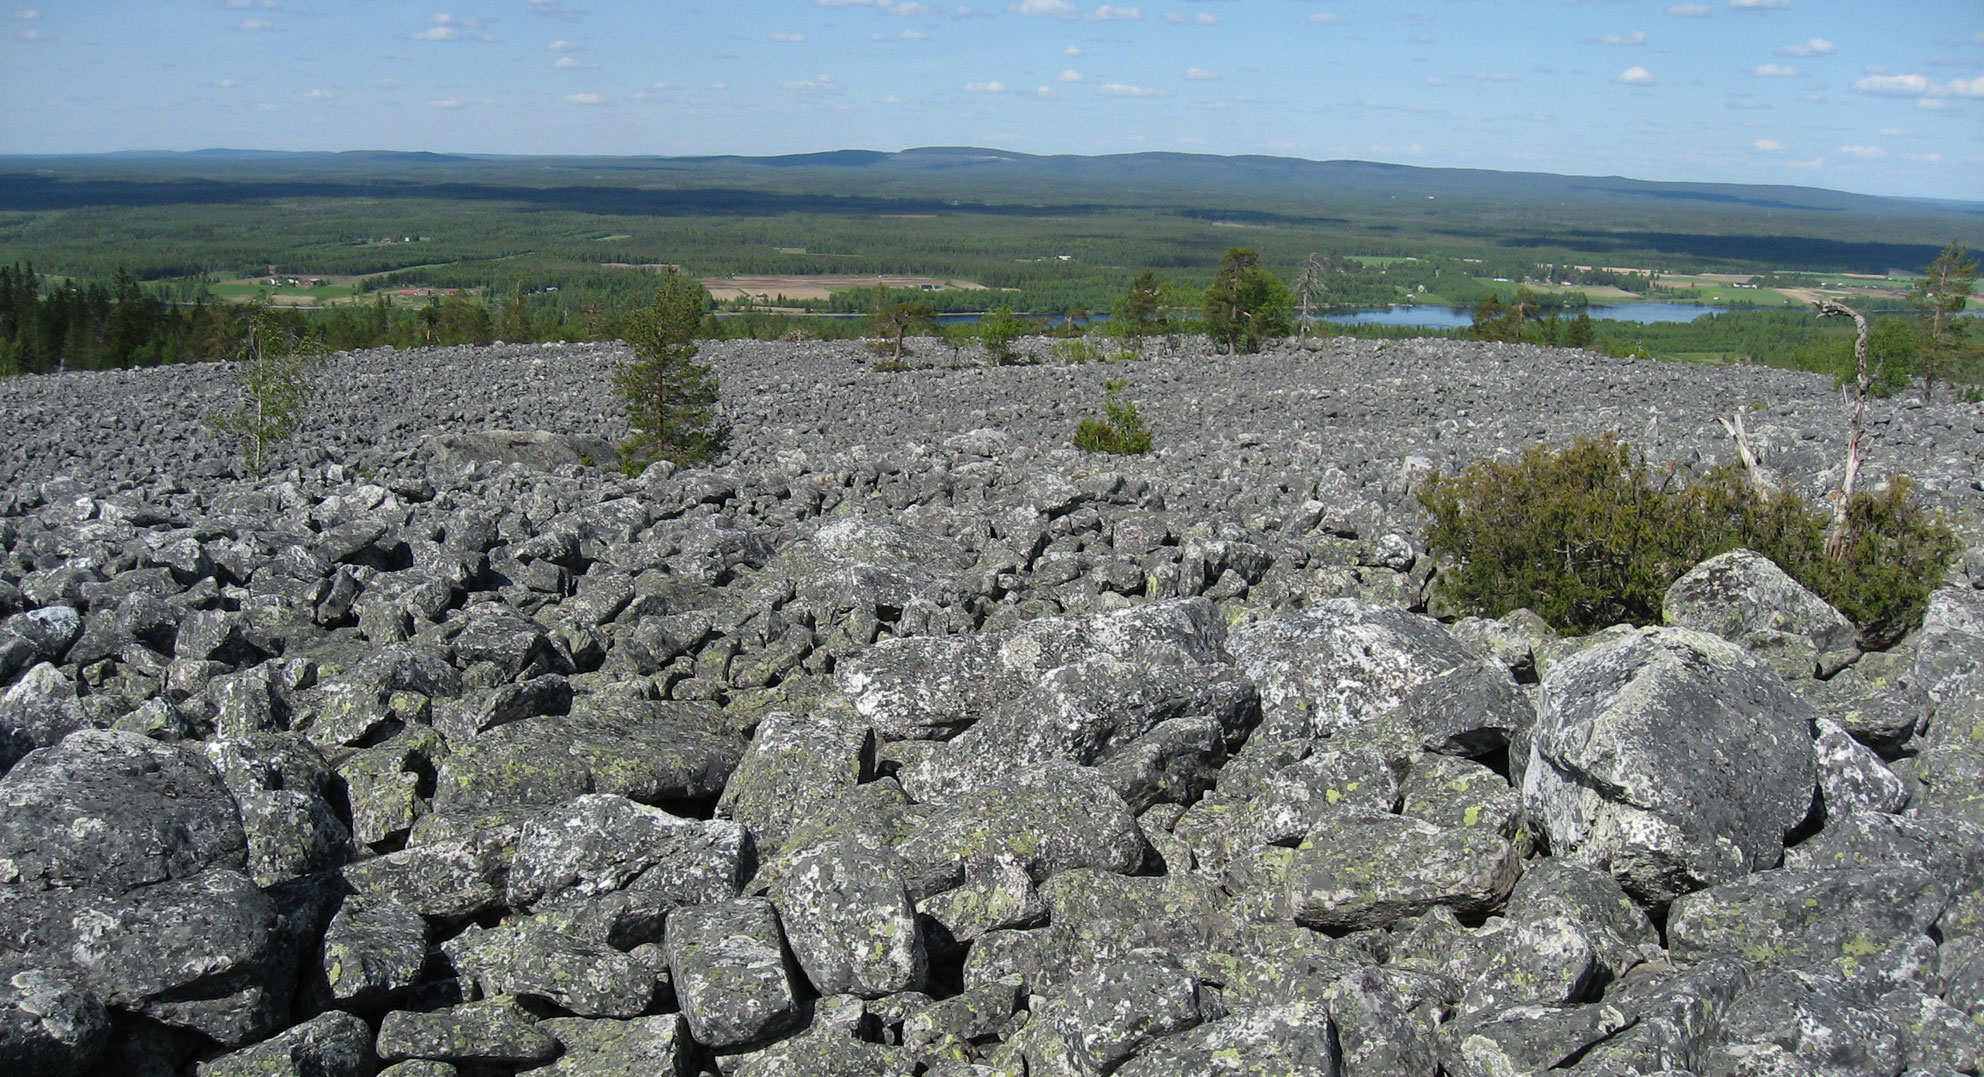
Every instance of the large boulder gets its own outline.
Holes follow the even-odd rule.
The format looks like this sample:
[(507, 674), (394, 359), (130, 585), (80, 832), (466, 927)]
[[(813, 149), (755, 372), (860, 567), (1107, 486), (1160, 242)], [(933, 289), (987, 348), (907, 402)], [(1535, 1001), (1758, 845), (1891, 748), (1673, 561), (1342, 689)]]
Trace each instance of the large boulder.
[(1280, 742), (1325, 737), (1387, 716), (1403, 707), (1413, 690), (1454, 668), (1474, 665), (1474, 656), (1436, 622), (1424, 617), (1344, 597), (1235, 629), (1227, 645), (1242, 673), (1259, 688), (1263, 720), (1257, 735)]
[(1833, 674), (1857, 656), (1855, 627), (1842, 613), (1796, 581), (1765, 556), (1744, 548), (1715, 556), (1693, 567), (1668, 587), (1663, 604), (1663, 620), (1670, 625), (1708, 632), (1756, 652), (1788, 679)]
[(586, 793), (613, 793), (649, 804), (716, 799), (744, 752), (744, 741), (722, 727), (720, 715), (703, 703), (613, 702), (590, 698), (573, 703), (573, 713), (564, 717), (536, 716), (494, 728), (455, 748), (439, 768), (435, 798), (437, 811), (484, 809), (529, 804), (555, 804)]
[(1525, 774), (1524, 799), (1531, 821), (1542, 829), (1552, 853), (1606, 868), (1637, 898), (1655, 904), (1777, 864), (1787, 835), (1808, 816), (1817, 785), (1812, 712), (1769, 667), (1733, 643), (1689, 629), (1651, 628), (1618, 633), (1553, 665), (1543, 681), (1538, 721)]

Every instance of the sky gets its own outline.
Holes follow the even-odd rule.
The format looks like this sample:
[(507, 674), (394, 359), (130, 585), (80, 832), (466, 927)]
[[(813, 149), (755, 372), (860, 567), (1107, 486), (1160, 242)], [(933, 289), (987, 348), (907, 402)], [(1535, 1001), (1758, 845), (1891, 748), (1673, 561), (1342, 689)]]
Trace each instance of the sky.
[(1, 153), (66, 153), (153, 149), (407, 150), (511, 154), (746, 155), (967, 144), (1038, 154), (1099, 154), (1155, 150), (1280, 156), (1690, 181), (1796, 184), (1875, 194), (1984, 200), (1984, 0), (1168, 0), (1103, 3), (1081, 0), (511, 0), (44, 0), (0, 9)]

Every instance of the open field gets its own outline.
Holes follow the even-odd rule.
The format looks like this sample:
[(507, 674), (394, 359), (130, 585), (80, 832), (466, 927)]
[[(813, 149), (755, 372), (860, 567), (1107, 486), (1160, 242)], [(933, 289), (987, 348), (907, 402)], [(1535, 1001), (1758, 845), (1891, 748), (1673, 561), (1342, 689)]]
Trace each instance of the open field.
[(972, 281), (921, 276), (877, 275), (770, 275), (703, 278), (701, 282), (717, 302), (739, 299), (776, 302), (788, 301), (826, 300), (836, 291), (873, 288), (879, 285), (892, 289), (935, 291), (949, 289), (984, 291), (986, 286)]

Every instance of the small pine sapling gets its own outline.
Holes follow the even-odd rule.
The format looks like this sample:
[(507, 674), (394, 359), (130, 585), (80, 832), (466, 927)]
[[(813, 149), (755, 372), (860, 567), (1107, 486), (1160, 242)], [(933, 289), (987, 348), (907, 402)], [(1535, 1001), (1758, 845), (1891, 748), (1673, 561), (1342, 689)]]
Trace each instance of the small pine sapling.
[(1104, 382), (1105, 396), (1103, 418), (1086, 415), (1079, 421), (1075, 437), (1075, 446), (1084, 451), (1129, 455), (1149, 453), (1153, 447), (1152, 432), (1144, 425), (1135, 403), (1121, 398), (1126, 382), (1121, 379), (1109, 379)]
[(321, 347), (295, 333), (265, 306), (251, 310), (246, 331), (230, 374), (242, 393), (243, 403), (233, 411), (208, 417), (208, 424), (217, 432), (238, 439), (245, 470), (258, 476), (267, 470), (277, 446), (294, 434), (314, 393), (314, 380), (323, 360)]

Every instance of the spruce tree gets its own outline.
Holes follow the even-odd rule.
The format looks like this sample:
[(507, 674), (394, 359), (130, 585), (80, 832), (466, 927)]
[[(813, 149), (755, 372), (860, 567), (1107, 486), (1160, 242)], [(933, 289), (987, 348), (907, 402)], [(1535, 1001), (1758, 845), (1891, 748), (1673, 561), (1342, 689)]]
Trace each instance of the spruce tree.
[(624, 470), (635, 475), (657, 460), (668, 460), (681, 467), (710, 462), (727, 445), (729, 430), (717, 415), (718, 381), (709, 367), (694, 362), (698, 349), (696, 337), (708, 296), (700, 283), (670, 269), (650, 309), (631, 317), (627, 337), (637, 356), (614, 372), (614, 385), (626, 405), (631, 435), (619, 446)]

